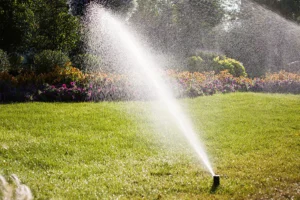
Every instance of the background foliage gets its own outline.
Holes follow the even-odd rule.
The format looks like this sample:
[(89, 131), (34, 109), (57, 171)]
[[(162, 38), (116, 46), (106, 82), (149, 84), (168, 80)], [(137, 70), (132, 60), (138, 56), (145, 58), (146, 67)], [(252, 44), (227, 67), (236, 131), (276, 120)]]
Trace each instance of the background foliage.
[(63, 67), (65, 67), (66, 63), (70, 62), (70, 60), (67, 55), (60, 51), (45, 50), (39, 53), (34, 56), (34, 64), (35, 70), (38, 74), (41, 73), (45, 73), (53, 71), (54, 67), (58, 66)]
[[(75, 101), (111, 101), (144, 100), (152, 100), (156, 98), (152, 88), (145, 83), (134, 84), (134, 78), (127, 75), (123, 75), (103, 73), (83, 73), (78, 69), (68, 64), (63, 68), (57, 66), (51, 72), (38, 74), (31, 72), (27, 72), (14, 76), (6, 72), (0, 72), (0, 102), (40, 101), (52, 102), (55, 101), (59, 102), (64, 101), (70, 102)], [(175, 97), (179, 98), (194, 97), (209, 95), (213, 95), (218, 93), (249, 92), (287, 93), (300, 94), (300, 75), (282, 71), (278, 73), (266, 74), (265, 78), (256, 78), (252, 79), (243, 76), (235, 77), (227, 71), (221, 71), (220, 73), (208, 72), (201, 73), (197, 72), (192, 73), (187, 71), (179, 72), (172, 70), (157, 72), (167, 81)]]
[(178, 56), (182, 56), (184, 57), (198, 49), (207, 47), (207, 38), (211, 37), (211, 30), (223, 19), (224, 12), (221, 6), (221, 0), (202, 1), (202, 0), (177, 1), (169, 0), (164, 1), (158, 0), (139, 0), (138, 3), (139, 7), (132, 17), (132, 20), (137, 26), (143, 34), (148, 36), (149, 40), (153, 42), (155, 46), (164, 51), (175, 53)]
[(55, 50), (60, 50), (68, 54), (76, 49), (80, 39), (80, 22), (78, 18), (69, 14), (68, 11), (68, 6), (65, 0), (0, 0), (0, 48), (7, 52), (8, 54), (16, 52), (23, 54), (38, 53), (46, 49)]
[[(300, 29), (298, 25), (282, 18), (298, 21), (299, 13), (299, 1), (295, 0), (272, 1), (266, 0), (242, 0), (238, 10), (228, 12), (224, 6), (224, 0), (214, 0), (210, 1), (200, 0), (137, 0), (139, 6), (130, 19), (129, 23), (150, 43), (157, 53), (168, 57), (175, 58), (172, 65), (173, 69), (188, 70), (192, 72), (214, 71), (219, 72), (227, 68), (234, 76), (247, 75), (253, 78), (263, 76), (267, 73), (283, 70), (296, 73), (300, 71), (300, 41), (298, 37)], [(84, 30), (80, 17), (71, 15), (66, 0), (0, 0), (0, 46), (2, 50), (1, 70), (7, 70), (14, 76), (24, 70), (37, 70), (38, 73), (51, 71), (53, 64), (41, 67), (41, 62), (48, 63), (47, 59), (38, 61), (38, 57), (46, 50), (61, 52), (61, 60), (67, 61), (63, 55), (68, 56), (74, 66), (84, 71), (109, 68), (109, 66), (102, 66), (101, 58), (84, 51), (82, 37)], [(215, 56), (226, 56), (226, 59), (214, 60)], [(214, 58), (210, 58), (207, 52), (211, 52)], [(282, 15), (276, 15), (272, 10)], [(57, 63), (58, 58), (51, 63)], [(63, 66), (62, 62), (58, 65)]]
[(10, 65), (7, 53), (1, 49), (0, 50), (0, 71), (4, 71), (8, 70), (8, 69)]
[(300, 56), (300, 40), (298, 36), (300, 31), (299, 24), (295, 23), (300, 9), (298, 0), (283, 0), (279, 1), (259, 0), (252, 1), (250, 0), (242, 0), (237, 11), (233, 14), (232, 19), (227, 21), (225, 25), (228, 31), (224, 31), (224, 26), (219, 27), (215, 30), (215, 34), (219, 36), (217, 42), (220, 51), (226, 55), (243, 63), (249, 76), (254, 77), (258, 77), (270, 72), (277, 72), (281, 70), (284, 70), (292, 72), (300, 72), (300, 64), (299, 60)]
[(270, 0), (253, 0), (258, 3), (266, 6), (276, 12), (280, 13), (280, 14), (288, 19), (295, 21), (298, 23), (300, 22), (300, 1), (298, 0), (282, 0), (278, 1)]

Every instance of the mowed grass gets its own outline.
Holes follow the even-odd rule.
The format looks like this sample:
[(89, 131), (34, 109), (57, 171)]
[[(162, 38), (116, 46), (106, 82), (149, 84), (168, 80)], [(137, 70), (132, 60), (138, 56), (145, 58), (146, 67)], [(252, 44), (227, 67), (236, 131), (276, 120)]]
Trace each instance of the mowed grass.
[(300, 199), (300, 95), (261, 94), (249, 93), (234, 93), (236, 94), (217, 95), (179, 101), (190, 118), (207, 151), (215, 172), (221, 175), (221, 186), (214, 191), (211, 190), (212, 178), (176, 129), (174, 124), (164, 112), (153, 113), (151, 108), (162, 109), (157, 102), (115, 102), (93, 103), (32, 103), (0, 105), (0, 173), (6, 177), (13, 173), (18, 175), (21, 180), (31, 188), (35, 199), (229, 199)]

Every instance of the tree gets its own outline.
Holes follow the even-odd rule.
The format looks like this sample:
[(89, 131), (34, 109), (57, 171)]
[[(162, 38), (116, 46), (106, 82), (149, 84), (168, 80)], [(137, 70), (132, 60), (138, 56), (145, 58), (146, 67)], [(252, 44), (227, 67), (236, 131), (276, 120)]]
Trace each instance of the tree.
[(129, 7), (134, 6), (136, 0), (69, 0), (68, 3), (70, 5), (71, 11), (73, 15), (84, 15), (85, 7), (92, 2), (103, 5), (104, 7), (109, 8), (115, 10), (124, 12), (124, 9), (122, 8), (125, 8), (125, 12), (127, 12)]
[(197, 49), (209, 47), (211, 45), (207, 43), (207, 38), (210, 37), (210, 32), (222, 19), (224, 14), (220, 0), (213, 0), (209, 1), (201, 0), (138, 0), (138, 11), (133, 15), (132, 20), (143, 33), (148, 36), (149, 40), (157, 47), (158, 47), (164, 51), (171, 52), (184, 57)]
[(68, 13), (68, 6), (65, 0), (0, 0), (0, 47), (10, 53), (16, 51), (23, 53), (30, 51), (39, 52), (46, 49), (57, 50), (61, 50), (67, 53), (71, 52), (75, 48), (80, 39), (80, 23), (78, 18), (69, 14)]
[(35, 23), (34, 14), (32, 10), (28, 5), (28, 2), (19, 0), (20, 1), (14, 0), (0, 0), (0, 48), (8, 52), (11, 52), (22, 49), (30, 43), (30, 39), (34, 31)]
[(273, 11), (274, 11), (280, 14), (286, 18), (290, 20), (297, 21), (299, 24), (300, 22), (300, 1), (298, 0), (257, 0), (253, 0), (259, 4), (264, 5)]
[(36, 13), (39, 24), (39, 29), (37, 30), (35, 39), (32, 41), (35, 48), (39, 51), (47, 49), (54, 50), (60, 50), (67, 53), (71, 52), (77, 45), (80, 39), (80, 22), (78, 17), (73, 16), (68, 13), (68, 7), (65, 0), (43, 0), (42, 4), (39, 5), (36, 9)]
[(223, 35), (219, 38), (221, 51), (225, 53), (228, 56), (241, 61), (244, 65), (249, 76), (254, 77), (262, 76), (267, 72), (278, 72), (279, 70), (298, 71), (289, 66), (292, 63), (299, 60), (300, 52), (300, 41), (298, 36), (300, 30), (298, 25), (269, 10), (254, 2), (243, 0), (241, 5), (240, 12), (236, 20), (233, 21), (228, 31), (223, 31)]
[(177, 14), (176, 19), (176, 25), (177, 37), (182, 39), (178, 47), (184, 48), (187, 52), (191, 51), (193, 52), (198, 49), (205, 49), (212, 45), (206, 42), (209, 41), (210, 33), (213, 28), (220, 23), (222, 19), (224, 14), (223, 10), (221, 6), (221, 2), (217, 0), (206, 1), (202, 0), (190, 0), (176, 3), (174, 6), (176, 9)]

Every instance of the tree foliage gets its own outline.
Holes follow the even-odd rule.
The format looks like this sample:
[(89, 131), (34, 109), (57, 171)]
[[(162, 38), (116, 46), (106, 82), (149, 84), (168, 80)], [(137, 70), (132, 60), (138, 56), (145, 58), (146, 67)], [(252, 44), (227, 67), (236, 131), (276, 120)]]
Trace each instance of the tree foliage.
[(206, 42), (206, 38), (210, 36), (210, 30), (221, 22), (224, 13), (221, 4), (221, 0), (212, 0), (210, 1), (200, 0), (138, 0), (138, 10), (133, 16), (132, 20), (136, 23), (141, 32), (148, 36), (150, 41), (164, 50), (174, 52), (178, 55), (187, 56), (190, 52), (200, 48), (204, 48), (207, 46)]
[[(251, 77), (257, 77), (262, 76), (267, 72), (276, 72), (284, 69), (284, 70), (292, 72), (299, 71), (299, 66), (298, 62), (300, 54), (299, 26), (295, 23), (287, 19), (267, 8), (268, 6), (273, 7), (279, 3), (278, 1), (264, 1), (255, 0), (259, 2), (259, 4), (249, 0), (243, 0), (236, 20), (233, 21), (227, 31), (222, 33), (220, 41), (220, 49), (228, 56), (236, 59), (242, 62), (246, 68), (247, 73)], [(288, 2), (285, 0), (281, 1), (286, 3)]]
[(34, 59), (35, 71), (38, 73), (45, 73), (53, 71), (54, 67), (58, 66), (59, 67), (65, 67), (68, 62), (70, 62), (70, 60), (67, 55), (60, 51), (45, 50), (35, 55)]
[(0, 0), (0, 48), (8, 52), (12, 52), (18, 49), (22, 49), (30, 43), (30, 38), (34, 35), (32, 35), (36, 26), (34, 15), (34, 13), (29, 5), (31, 3), (26, 0)]
[(39, 52), (46, 49), (57, 50), (61, 50), (67, 53), (71, 52), (76, 47), (80, 37), (80, 24), (78, 18), (68, 14), (68, 6), (65, 0), (0, 0), (0, 48), (1, 48), (9, 53), (17, 51), (23, 53), (30, 51)]
[(288, 19), (295, 21), (300, 22), (300, 1), (298, 0), (253, 0), (256, 2), (262, 5), (264, 5), (276, 12), (280, 13), (280, 14)]
[(8, 70), (10, 65), (8, 56), (6, 52), (1, 49), (0, 50), (0, 71), (4, 71)]

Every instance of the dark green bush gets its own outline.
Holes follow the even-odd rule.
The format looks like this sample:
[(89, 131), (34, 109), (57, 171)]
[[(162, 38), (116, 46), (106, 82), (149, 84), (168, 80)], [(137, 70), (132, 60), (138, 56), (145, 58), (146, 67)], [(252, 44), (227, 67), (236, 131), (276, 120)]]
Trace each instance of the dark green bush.
[(1, 49), (0, 50), (0, 71), (5, 71), (9, 69), (10, 65), (8, 56), (6, 52)]
[(203, 59), (199, 56), (192, 56), (188, 58), (188, 71), (192, 72), (199, 71), (199, 72), (203, 71), (207, 71), (207, 67), (206, 64)]
[(35, 55), (34, 58), (34, 63), (35, 71), (38, 73), (46, 73), (52, 71), (55, 66), (64, 67), (65, 67), (68, 62), (70, 62), (70, 60), (68, 56), (62, 52), (60, 51), (45, 50), (40, 53)]
[(72, 65), (77, 68), (85, 72), (93, 71), (97, 71), (101, 70), (101, 60), (99, 56), (96, 56), (92, 54), (78, 54), (80, 55), (76, 55), (72, 60)]
[(10, 71), (17, 71), (21, 69), (22, 69), (24, 58), (23, 56), (17, 53), (11, 53), (9, 56), (10, 67)]

